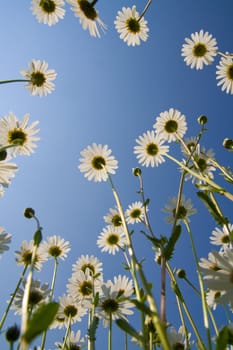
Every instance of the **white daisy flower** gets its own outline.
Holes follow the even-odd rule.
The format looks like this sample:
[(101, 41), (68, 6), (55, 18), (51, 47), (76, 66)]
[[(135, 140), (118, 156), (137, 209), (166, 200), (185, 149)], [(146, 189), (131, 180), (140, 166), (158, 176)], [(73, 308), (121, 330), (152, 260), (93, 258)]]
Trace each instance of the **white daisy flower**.
[(111, 281), (112, 286), (112, 290), (117, 292), (118, 297), (123, 297), (128, 298), (134, 294), (134, 287), (132, 279), (130, 279), (125, 275), (117, 275), (119, 276), (114, 276), (114, 279), (112, 283)]
[(18, 170), (18, 168), (16, 164), (14, 163), (10, 163), (8, 160), (12, 158), (10, 156), (5, 159), (7, 160), (0, 161), (0, 176), (1, 192), (3, 195), (4, 191), (3, 187), (5, 187), (9, 186), (11, 182), (11, 178), (13, 178)]
[(143, 18), (145, 17), (140, 18), (139, 14), (136, 10), (136, 6), (135, 5), (130, 8), (123, 7), (121, 11), (118, 11), (118, 13), (114, 22), (116, 30), (120, 35), (120, 39), (127, 43), (128, 46), (131, 46), (140, 45), (140, 40), (145, 41), (147, 40), (148, 36), (148, 32), (149, 30), (147, 26), (147, 21)]
[(191, 34), (191, 38), (185, 38), (185, 43), (182, 47), (182, 56), (184, 56), (184, 60), (187, 65), (191, 66), (191, 68), (195, 68), (198, 70), (203, 69), (204, 65), (208, 65), (212, 63), (217, 53), (217, 48), (218, 50), (216, 39), (212, 37), (212, 35), (200, 29), (200, 33), (196, 32)]
[(110, 208), (108, 213), (104, 216), (104, 221), (108, 224), (113, 226), (116, 227), (122, 226), (122, 222), (120, 214), (118, 209), (116, 208)]
[(43, 23), (48, 25), (51, 26), (55, 24), (60, 20), (58, 19), (63, 19), (65, 14), (65, 10), (63, 8), (65, 4), (66, 3), (62, 0), (32, 0), (31, 7), (32, 12), (36, 17), (39, 23)]
[(87, 255), (81, 255), (78, 259), (75, 264), (72, 265), (72, 271), (75, 273), (81, 270), (82, 271), (85, 273), (87, 270), (95, 279), (96, 277), (97, 276), (102, 276), (102, 270), (103, 272), (102, 263), (99, 259), (92, 255), (91, 256)]
[(208, 259), (204, 258), (201, 258), (199, 264), (200, 267), (203, 272), (207, 274), (212, 272), (213, 271), (218, 271), (220, 268), (218, 264), (218, 262), (213, 252), (210, 252), (208, 255)]
[(102, 283), (102, 279), (98, 278), (99, 279), (94, 279), (92, 275), (91, 275), (87, 269), (85, 273), (81, 270), (78, 271), (74, 273), (73, 273), (71, 277), (68, 282), (67, 287), (68, 294), (72, 296), (75, 301), (84, 300), (92, 300), (92, 299), (97, 292), (100, 292)]
[[(67, 339), (65, 348), (69, 349), (73, 349), (82, 350), (87, 347), (86, 340), (83, 336), (81, 339), (81, 332), (79, 329), (76, 333), (76, 335), (74, 331), (69, 332)], [(57, 348), (57, 350), (61, 350), (63, 347), (63, 343), (56, 342), (55, 345)]]
[(91, 36), (98, 37), (100, 38), (100, 33), (98, 27), (98, 26), (104, 31), (106, 28), (106, 26), (99, 17), (97, 10), (95, 9), (93, 4), (90, 2), (86, 0), (67, 0), (67, 2), (71, 5), (71, 9), (74, 13), (76, 17), (78, 17), (81, 24), (84, 30), (88, 29)]
[[(183, 326), (180, 326), (178, 333), (174, 327), (170, 327), (168, 330), (167, 335), (168, 341), (171, 347), (171, 349), (185, 349), (189, 348), (186, 343), (186, 340), (184, 328)], [(190, 340), (191, 335), (189, 332), (188, 337)]]
[(192, 155), (195, 151), (197, 147), (197, 137), (190, 137), (183, 140), (184, 144), (182, 142), (181, 145), (181, 151), (184, 155), (185, 156), (189, 158), (191, 153)]
[(59, 236), (54, 235), (54, 236), (47, 237), (47, 240), (42, 242), (40, 246), (41, 250), (49, 257), (57, 259), (59, 258), (63, 260), (67, 257), (67, 255), (71, 248), (70, 247), (70, 242), (66, 241), (62, 238)]
[(36, 60), (32, 60), (32, 61), (29, 66), (29, 70), (22, 70), (21, 73), (25, 78), (28, 82), (26, 86), (33, 96), (34, 95), (38, 94), (40, 96), (45, 96), (53, 91), (55, 87), (54, 83), (51, 81), (55, 80), (57, 74), (56, 73), (54, 69), (48, 69), (48, 65), (49, 64), (44, 61)]
[(126, 316), (133, 314), (133, 310), (134, 304), (127, 299), (123, 296), (119, 294), (118, 290), (117, 285), (113, 284), (110, 281), (102, 285), (102, 294), (99, 300), (98, 305), (95, 310), (98, 317), (102, 318), (104, 327), (107, 327), (110, 319), (113, 320), (120, 319), (126, 319)]
[(104, 252), (115, 255), (115, 253), (119, 251), (120, 248), (124, 248), (126, 244), (126, 238), (125, 234), (122, 230), (121, 228), (113, 227), (115, 226), (107, 225), (103, 230), (98, 237), (97, 244), (100, 249), (101, 247), (101, 251)]
[[(144, 220), (144, 213), (145, 209), (142, 202), (138, 201), (137, 201), (128, 206), (128, 207), (125, 213), (127, 223), (129, 224), (133, 224), (137, 223), (145, 221)], [(148, 209), (146, 206), (146, 210), (148, 211)]]
[(15, 147), (9, 148), (8, 151), (12, 156), (21, 155), (29, 155), (34, 152), (34, 150), (37, 146), (35, 142), (41, 138), (35, 135), (41, 130), (36, 127), (40, 121), (35, 121), (29, 125), (28, 123), (30, 118), (30, 114), (26, 114), (20, 122), (15, 115), (11, 112), (6, 116), (2, 117), (0, 120), (0, 143), (6, 146), (11, 145), (15, 145)]
[(164, 157), (162, 156), (169, 152), (169, 146), (165, 145), (163, 145), (164, 141), (165, 140), (161, 139), (152, 129), (152, 131), (148, 131), (141, 136), (139, 136), (136, 140), (137, 145), (134, 148), (134, 153), (135, 153), (139, 163), (146, 167), (150, 166), (153, 167), (157, 166), (165, 161)]
[(210, 240), (211, 244), (216, 245), (224, 246), (228, 248), (231, 241), (231, 238), (228, 231), (233, 232), (233, 224), (228, 224), (228, 228), (225, 224), (220, 230), (217, 226), (212, 232), (212, 237), (211, 235)]
[(152, 126), (155, 128), (156, 134), (157, 134), (163, 139), (169, 142), (176, 141), (182, 138), (184, 138), (183, 137), (187, 130), (187, 125), (185, 116), (179, 111), (175, 109), (171, 108), (170, 107), (169, 111), (165, 111), (160, 113), (160, 114), (156, 119), (156, 123)]
[[(48, 283), (41, 284), (40, 280), (32, 280), (31, 286), (29, 294), (28, 307), (30, 311), (33, 310), (39, 306), (39, 305), (44, 304), (48, 301), (48, 298), (50, 294), (50, 291)], [(24, 294), (26, 283), (27, 283), (25, 279), (24, 279), (22, 283), (22, 287), (18, 289), (13, 302), (11, 309), (16, 310), (14, 314), (22, 314), (22, 305)]]
[(227, 95), (228, 93), (233, 94), (233, 58), (231, 57), (221, 57), (219, 64), (216, 68), (217, 68), (216, 73), (216, 79), (218, 80), (217, 85), (217, 86), (221, 86), (221, 91), (226, 91)]
[(11, 239), (12, 235), (8, 233), (6, 233), (4, 228), (2, 227), (0, 227), (0, 254), (3, 254), (3, 252), (9, 250), (9, 244), (11, 243)]
[[(15, 258), (18, 265), (21, 265), (28, 266), (31, 264), (32, 260), (32, 255), (34, 247), (34, 241), (32, 240), (31, 239), (28, 243), (25, 239), (21, 244), (19, 251), (15, 251)], [(39, 246), (36, 251), (34, 266), (36, 270), (40, 271), (42, 267), (42, 264), (47, 261), (47, 255), (41, 247), (42, 246)]]
[[(204, 177), (208, 177), (209, 179), (213, 179), (214, 177), (213, 173), (216, 169), (212, 164), (212, 158), (213, 160), (215, 155), (212, 149), (209, 149), (207, 152), (204, 146), (201, 147), (200, 144), (198, 144), (194, 153), (193, 154), (193, 158), (195, 162), (195, 164), (191, 166), (192, 169), (195, 173), (203, 175)], [(203, 181), (188, 173), (187, 173), (185, 177), (186, 180), (191, 179), (193, 183), (201, 184)], [(197, 168), (198, 165), (198, 170)]]
[(55, 318), (51, 326), (51, 328), (60, 328), (58, 329), (64, 328), (69, 326), (69, 321), (71, 325), (72, 324), (76, 323), (81, 321), (83, 316), (87, 314), (87, 309), (83, 307), (83, 305), (80, 301), (74, 300), (72, 296), (68, 295), (64, 295), (59, 298), (59, 308)]
[(208, 290), (206, 294), (206, 300), (209, 307), (213, 308), (213, 310), (215, 310), (218, 304), (217, 302), (221, 295), (221, 292), (213, 290)]
[(81, 150), (81, 155), (84, 157), (80, 159), (81, 164), (78, 167), (80, 171), (85, 173), (84, 175), (89, 181), (93, 180), (96, 182), (106, 181), (108, 178), (108, 174), (115, 174), (115, 169), (119, 168), (118, 167), (118, 163), (116, 159), (111, 155), (112, 151), (108, 147), (107, 145), (104, 145), (93, 143), (92, 146), (89, 146), (82, 151)]
[[(193, 208), (193, 206), (191, 200), (189, 199), (186, 200), (184, 195), (182, 195), (181, 198), (178, 210), (177, 219), (177, 223), (178, 223), (185, 220), (189, 223), (189, 216), (195, 214), (197, 209)], [(169, 223), (173, 223), (175, 218), (176, 207), (177, 203), (177, 197), (172, 197), (168, 199), (169, 203), (162, 209), (164, 213), (165, 212), (171, 214), (171, 215), (166, 218), (166, 222)]]

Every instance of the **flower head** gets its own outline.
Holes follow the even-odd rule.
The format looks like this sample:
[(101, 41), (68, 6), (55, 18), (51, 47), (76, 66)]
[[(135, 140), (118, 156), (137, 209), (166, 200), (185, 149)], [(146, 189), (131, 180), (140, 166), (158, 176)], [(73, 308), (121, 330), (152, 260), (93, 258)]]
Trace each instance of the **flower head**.
[(82, 157), (80, 160), (81, 164), (79, 166), (79, 170), (85, 173), (84, 176), (89, 180), (93, 180), (96, 182), (106, 181), (108, 178), (108, 173), (113, 175), (118, 166), (117, 160), (111, 155), (112, 151), (108, 148), (107, 144), (103, 146), (100, 144), (93, 143), (92, 146), (89, 146), (81, 152)]
[(211, 245), (212, 244), (221, 246), (222, 250), (223, 251), (228, 248), (230, 248), (231, 238), (230, 234), (229, 236), (229, 232), (232, 233), (233, 231), (233, 224), (228, 224), (228, 226), (224, 225), (221, 230), (217, 227), (212, 231), (212, 235), (210, 238)]
[(35, 142), (41, 139), (37, 136), (34, 135), (40, 131), (36, 127), (40, 121), (36, 121), (29, 125), (28, 124), (30, 116), (29, 114), (26, 114), (20, 122), (15, 115), (11, 112), (7, 115), (0, 119), (0, 144), (6, 146), (11, 145), (11, 146), (15, 145), (15, 147), (7, 149), (11, 155), (15, 156), (19, 154), (20, 155), (29, 155), (34, 152), (34, 150), (37, 146)]
[(108, 224), (113, 226), (116, 227), (122, 226), (122, 222), (120, 214), (118, 209), (116, 208), (110, 208), (109, 211), (109, 213), (104, 216), (104, 221)]
[(54, 90), (54, 83), (51, 81), (55, 80), (57, 74), (56, 73), (54, 69), (48, 69), (48, 65), (49, 64), (44, 61), (36, 60), (32, 60), (32, 61), (29, 66), (29, 70), (22, 70), (21, 73), (25, 78), (28, 82), (26, 86), (33, 96), (34, 95), (38, 94), (40, 96), (46, 95)]
[(200, 29), (200, 33), (196, 32), (191, 34), (191, 38), (185, 38), (185, 43), (182, 47), (182, 56), (184, 56), (184, 60), (187, 65), (191, 66), (191, 68), (195, 68), (198, 70), (203, 69), (204, 65), (208, 65), (212, 63), (217, 53), (217, 44), (216, 39), (212, 37), (212, 35)]
[(165, 155), (169, 150), (169, 146), (165, 145), (163, 145), (164, 141), (165, 140), (161, 139), (152, 129), (152, 131), (148, 131), (141, 136), (139, 136), (136, 140), (137, 145), (134, 148), (134, 152), (140, 164), (147, 167), (149, 166), (153, 167), (157, 166), (165, 161), (163, 155)]
[[(32, 262), (32, 257), (34, 245), (34, 241), (32, 240), (28, 242), (25, 240), (21, 243), (20, 250), (16, 251), (15, 252), (15, 258), (18, 265), (20, 265), (29, 266)], [(41, 246), (39, 246), (36, 251), (35, 259), (34, 264), (34, 268), (39, 271), (40, 271), (44, 262), (47, 261), (47, 254), (41, 248)]]
[(233, 58), (231, 57), (221, 57), (219, 64), (218, 66), (217, 64), (216, 77), (217, 81), (218, 79), (217, 86), (221, 86), (221, 91), (226, 91), (227, 95), (228, 93), (233, 94)]
[(183, 140), (184, 143), (181, 143), (181, 151), (184, 155), (185, 157), (189, 158), (190, 156), (190, 155), (194, 153), (197, 147), (198, 141), (197, 142), (197, 137), (190, 137)]
[(68, 295), (63, 295), (63, 296), (59, 298), (59, 308), (55, 318), (51, 327), (52, 328), (58, 328), (69, 327), (69, 321), (71, 325), (77, 322), (80, 322), (83, 316), (87, 313), (87, 309), (83, 307), (83, 305), (80, 301), (74, 300), (72, 296)]
[[(188, 348), (186, 345), (186, 340), (184, 328), (183, 326), (180, 326), (178, 333), (174, 327), (170, 327), (167, 334), (169, 344), (173, 350), (179, 350)], [(189, 332), (188, 337), (190, 340), (191, 335)]]
[(54, 236), (47, 237), (47, 241), (42, 242), (40, 246), (41, 250), (50, 257), (55, 259), (59, 258), (63, 260), (67, 257), (67, 255), (70, 250), (70, 243), (59, 236), (54, 235)]
[[(40, 305), (45, 303), (48, 299), (50, 292), (49, 286), (48, 283), (41, 284), (40, 280), (32, 280), (31, 286), (29, 294), (28, 306), (29, 310), (35, 309), (36, 308)], [(26, 283), (27, 283), (25, 279), (24, 279), (22, 283), (22, 287), (18, 289), (12, 305), (11, 308), (15, 310), (15, 314), (21, 314), (22, 312), (22, 305), (23, 299)]]
[(4, 228), (2, 227), (0, 227), (0, 254), (3, 254), (3, 252), (9, 250), (9, 244), (11, 243), (11, 239), (12, 235), (8, 233), (6, 233)]
[(63, 19), (65, 14), (65, 10), (63, 8), (65, 4), (66, 3), (62, 0), (32, 0), (32, 4), (31, 8), (33, 13), (36, 17), (39, 23), (43, 23), (48, 25), (51, 26), (55, 24), (60, 20), (58, 19)]
[(140, 18), (139, 14), (136, 10), (136, 6), (135, 5), (131, 8), (127, 8), (123, 7), (121, 11), (118, 11), (118, 13), (114, 22), (116, 29), (120, 35), (120, 39), (127, 43), (128, 46), (131, 46), (140, 45), (140, 40), (145, 41), (147, 40), (148, 36), (148, 32), (149, 30), (147, 26), (147, 21), (143, 18), (145, 17)]
[(100, 292), (102, 283), (102, 279), (100, 278), (94, 279), (93, 277), (87, 269), (84, 273), (81, 269), (80, 271), (74, 272), (68, 282), (67, 287), (68, 294), (72, 296), (75, 301), (86, 300), (91, 300), (95, 293)]
[[(125, 213), (127, 223), (132, 224), (138, 223), (143, 221), (144, 220), (145, 212), (145, 207), (144, 207), (142, 202), (138, 201), (135, 202), (128, 206), (128, 208)], [(147, 206), (146, 209), (147, 210), (148, 210)]]
[(91, 256), (87, 255), (86, 256), (82, 255), (78, 258), (78, 259), (75, 264), (72, 265), (72, 271), (75, 273), (79, 271), (83, 271), (84, 274), (87, 270), (93, 278), (96, 278), (97, 275), (99, 275), (98, 277), (102, 275), (102, 262), (97, 258), (92, 255)]
[[(66, 343), (68, 345), (65, 348), (72, 350), (83, 350), (86, 346), (86, 341), (84, 337), (81, 338), (81, 332), (82, 331), (78, 330), (75, 335), (74, 331), (69, 332)], [(55, 344), (57, 348), (57, 350), (59, 350), (63, 348), (63, 343), (56, 342)]]
[[(189, 223), (189, 216), (195, 214), (197, 209), (193, 208), (193, 206), (191, 200), (189, 199), (186, 200), (184, 195), (182, 195), (181, 198), (178, 210), (177, 217), (177, 223), (178, 223), (185, 220)], [(172, 214), (166, 218), (166, 222), (171, 223), (173, 223), (175, 218), (176, 209), (177, 203), (177, 199), (176, 197), (168, 198), (169, 204), (164, 207), (163, 211), (167, 213)]]
[(169, 142), (176, 141), (183, 137), (187, 130), (187, 124), (185, 118), (185, 116), (179, 111), (175, 109), (171, 108), (170, 107), (169, 111), (165, 111), (160, 113), (160, 114), (156, 119), (156, 123), (152, 126), (155, 128), (156, 134), (157, 134), (163, 139)]
[(120, 248), (124, 248), (126, 244), (126, 238), (125, 234), (122, 230), (122, 228), (118, 228), (110, 225), (107, 225), (100, 234), (98, 238), (97, 243), (98, 247), (101, 248), (102, 253), (103, 252), (107, 252), (110, 254), (116, 255), (114, 254), (119, 251)]
[(98, 27), (98, 26), (104, 31), (106, 28), (106, 26), (99, 17), (98, 13), (93, 4), (87, 0), (67, 0), (67, 2), (71, 5), (71, 9), (74, 13), (76, 17), (79, 17), (79, 20), (84, 30), (88, 29), (91, 36), (98, 37), (100, 38), (100, 33)]

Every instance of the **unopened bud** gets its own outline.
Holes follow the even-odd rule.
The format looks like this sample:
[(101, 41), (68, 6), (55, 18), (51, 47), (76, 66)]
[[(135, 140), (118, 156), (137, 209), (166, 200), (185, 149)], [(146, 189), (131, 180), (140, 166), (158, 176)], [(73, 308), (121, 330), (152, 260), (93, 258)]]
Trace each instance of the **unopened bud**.
[(18, 340), (20, 335), (20, 331), (19, 327), (15, 324), (15, 325), (8, 328), (5, 335), (6, 339), (9, 343), (12, 343)]
[(7, 151), (6, 150), (2, 150), (1, 152), (0, 150), (0, 161), (2, 161), (6, 159), (7, 155)]
[(34, 209), (30, 208), (26, 208), (24, 212), (24, 216), (29, 219), (30, 219), (35, 216), (35, 212)]
[(198, 117), (198, 123), (202, 125), (204, 125), (208, 122), (208, 118), (204, 115), (200, 115), (202, 116)]
[(178, 269), (176, 273), (178, 277), (179, 278), (185, 278), (186, 276), (186, 274), (185, 270), (181, 269), (179, 269), (179, 271)]
[(223, 142), (223, 146), (227, 149), (229, 150), (233, 150), (233, 140), (231, 139), (225, 138)]
[(140, 168), (133, 168), (132, 171), (134, 176), (138, 176), (141, 175), (142, 172)]

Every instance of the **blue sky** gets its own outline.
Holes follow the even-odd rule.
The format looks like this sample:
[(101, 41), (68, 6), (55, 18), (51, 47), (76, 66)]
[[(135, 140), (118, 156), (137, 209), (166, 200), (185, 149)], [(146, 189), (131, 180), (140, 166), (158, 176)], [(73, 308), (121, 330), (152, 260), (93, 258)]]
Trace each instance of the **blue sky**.
[[(14, 251), (19, 248), (22, 240), (31, 240), (35, 227), (34, 223), (25, 219), (22, 213), (26, 207), (33, 207), (40, 220), (45, 237), (56, 234), (70, 241), (72, 249), (66, 261), (61, 264), (57, 283), (56, 298), (65, 292), (68, 279), (71, 275), (71, 266), (81, 254), (93, 254), (103, 262), (105, 279), (111, 279), (115, 275), (124, 273), (122, 266), (123, 256), (112, 256), (101, 253), (96, 244), (97, 237), (105, 225), (103, 217), (115, 203), (108, 183), (97, 184), (87, 181), (77, 168), (81, 150), (94, 142), (109, 145), (119, 163), (119, 168), (113, 179), (118, 190), (124, 207), (139, 199), (137, 179), (132, 176), (131, 168), (138, 166), (133, 150), (137, 136), (151, 129), (158, 114), (170, 108), (179, 109), (186, 117), (188, 127), (187, 136), (194, 136), (198, 131), (197, 117), (203, 114), (208, 117), (207, 131), (203, 139), (203, 146), (214, 149), (217, 159), (225, 166), (232, 165), (231, 154), (221, 147), (224, 137), (232, 138), (232, 115), (233, 109), (232, 96), (222, 92), (216, 83), (215, 68), (219, 58), (215, 59), (214, 63), (201, 71), (192, 70), (186, 66), (181, 55), (181, 48), (185, 37), (201, 29), (210, 33), (216, 38), (219, 50), (232, 52), (232, 16), (233, 0), (181, 0), (177, 2), (171, 0), (153, 1), (145, 16), (150, 30), (148, 40), (137, 47), (128, 47), (119, 37), (113, 24), (116, 14), (123, 6), (130, 7), (135, 4), (140, 13), (146, 3), (141, 1), (120, 0), (116, 2), (98, 1), (97, 6), (101, 19), (108, 25), (108, 31), (99, 39), (90, 37), (88, 32), (83, 30), (67, 3), (65, 18), (52, 28), (38, 23), (30, 10), (29, 2), (8, 0), (2, 7), (0, 18), (0, 40), (2, 49), (0, 71), (1, 80), (20, 78), (20, 71), (26, 68), (32, 59), (46, 60), (57, 73), (56, 88), (52, 94), (46, 97), (31, 96), (21, 83), (0, 86), (1, 116), (13, 111), (20, 120), (25, 113), (30, 113), (32, 121), (39, 120), (40, 139), (36, 152), (29, 157), (17, 157), (16, 161), (19, 171), (0, 202), (1, 224), (13, 237), (10, 251), (4, 254), (1, 260), (0, 276), (5, 285), (1, 289), (2, 300), (6, 300), (14, 287), (21, 270), (14, 262)], [(175, 165), (168, 161), (157, 168), (143, 168), (146, 196), (151, 199), (150, 216), (155, 232), (168, 235), (171, 227), (164, 222), (165, 214), (160, 211), (167, 202), (167, 198), (177, 194), (179, 174)], [(193, 216), (192, 226), (200, 258), (206, 257), (211, 248), (209, 237), (216, 224), (195, 195), (196, 189), (187, 182), (184, 191), (187, 198), (191, 198), (194, 205), (198, 210), (198, 216)], [(135, 242), (138, 258), (145, 258), (149, 277), (156, 286), (160, 275), (153, 265), (153, 253), (149, 243), (140, 236), (140, 228), (135, 228)], [(178, 244), (173, 266), (190, 268), (191, 275), (190, 243), (185, 231)], [(227, 200), (220, 198), (223, 211), (227, 217), (232, 213), (232, 204)], [(174, 297), (171, 297), (168, 312), (172, 323), (178, 325), (174, 313)], [(38, 276), (44, 283), (51, 277), (52, 267), (47, 266), (44, 272)], [(179, 154), (177, 145), (171, 145), (175, 155)], [(191, 304), (195, 315), (196, 298)], [(117, 346), (122, 346), (120, 340), (116, 338)], [(53, 349), (53, 343), (47, 347)], [(223, 184), (222, 178), (217, 180)]]

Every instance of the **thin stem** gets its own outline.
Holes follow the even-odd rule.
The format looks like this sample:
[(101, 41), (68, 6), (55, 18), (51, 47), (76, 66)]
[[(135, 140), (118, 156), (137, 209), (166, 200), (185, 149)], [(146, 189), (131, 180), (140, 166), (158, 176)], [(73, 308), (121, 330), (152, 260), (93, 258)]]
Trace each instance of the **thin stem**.
[(197, 270), (198, 277), (201, 294), (202, 307), (203, 311), (203, 317), (204, 325), (206, 332), (208, 341), (208, 345), (210, 350), (212, 349), (211, 335), (210, 332), (208, 315), (207, 304), (205, 294), (204, 285), (202, 277), (199, 266), (198, 258), (194, 242), (192, 232), (188, 223), (186, 219), (185, 221), (185, 225), (190, 237), (191, 244), (195, 262)]
[(24, 277), (27, 270), (28, 265), (26, 265), (25, 264), (24, 269), (19, 279), (15, 289), (12, 295), (11, 296), (10, 300), (4, 313), (0, 322), (0, 330), (1, 330), (4, 324), (6, 318), (8, 314), (10, 308), (12, 304), (19, 287)]
[(161, 257), (161, 292), (160, 305), (161, 321), (164, 325), (165, 327), (166, 323), (166, 261), (162, 252)]
[(172, 156), (167, 153), (168, 154), (165, 154), (166, 157), (174, 162), (179, 165), (182, 169), (186, 171), (201, 181), (206, 183), (213, 187), (215, 189), (221, 194), (232, 201), (233, 201), (233, 196), (232, 194), (228, 192), (213, 181), (207, 177), (200, 175), (192, 170)]
[(217, 54), (226, 58), (233, 58), (233, 53), (225, 53), (218, 51)]
[(62, 346), (62, 349), (60, 350), (64, 350), (66, 349), (66, 345), (68, 337), (70, 332), (71, 319), (72, 317), (70, 313), (68, 320), (68, 323), (65, 335)]
[(148, 0), (148, 1), (140, 16), (138, 21), (142, 20), (141, 19), (144, 15), (148, 9), (150, 5), (152, 2), (152, 0)]
[(108, 338), (108, 350), (112, 350), (112, 313), (110, 313), (109, 325)]
[(30, 82), (30, 80), (20, 79), (13, 79), (11, 80), (4, 80), (0, 81), (0, 84), (4, 84), (18, 82)]

